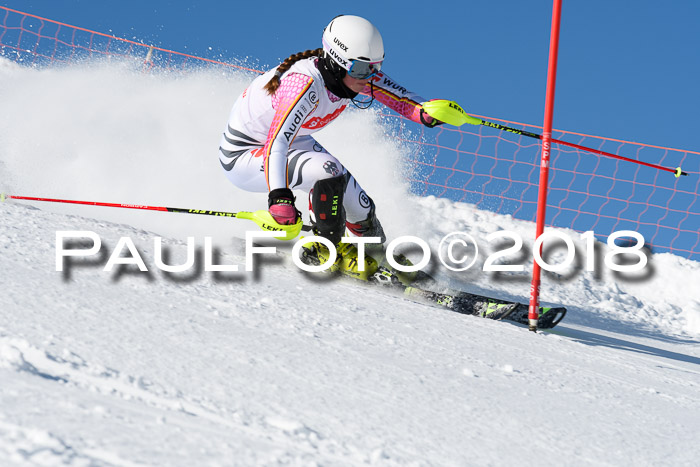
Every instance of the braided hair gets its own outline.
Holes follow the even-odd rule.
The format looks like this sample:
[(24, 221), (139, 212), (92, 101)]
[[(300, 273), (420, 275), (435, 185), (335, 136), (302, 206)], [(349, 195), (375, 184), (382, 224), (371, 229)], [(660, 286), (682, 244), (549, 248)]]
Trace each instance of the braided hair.
[(275, 74), (264, 87), (268, 94), (269, 95), (274, 94), (280, 85), (280, 77), (291, 68), (293, 64), (300, 60), (306, 59), (314, 56), (321, 57), (324, 52), (322, 48), (317, 48), (319, 49), (309, 50), (293, 54), (286, 59), (278, 66)]

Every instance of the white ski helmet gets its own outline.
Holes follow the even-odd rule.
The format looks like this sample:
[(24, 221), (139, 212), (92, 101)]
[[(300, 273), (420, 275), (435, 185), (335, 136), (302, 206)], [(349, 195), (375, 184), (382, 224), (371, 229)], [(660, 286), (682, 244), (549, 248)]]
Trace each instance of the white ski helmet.
[(380, 70), (384, 57), (384, 50), (382, 38), (377, 28), (364, 18), (350, 15), (342, 15), (333, 19), (324, 30), (322, 41), (323, 48), (327, 55), (353, 78), (364, 79), (371, 77)]

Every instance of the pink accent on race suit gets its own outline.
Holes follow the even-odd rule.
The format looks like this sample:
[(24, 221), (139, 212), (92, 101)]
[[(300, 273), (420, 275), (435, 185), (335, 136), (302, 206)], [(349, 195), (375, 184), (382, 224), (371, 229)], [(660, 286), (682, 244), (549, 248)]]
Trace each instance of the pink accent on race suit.
[[(276, 112), (271, 127), (266, 146), (268, 148), (276, 136), (280, 126), (286, 117), (289, 109), (293, 108), (297, 101), (304, 93), (313, 81), (313, 79), (306, 75), (298, 73), (288, 73), (282, 77), (279, 89), (272, 96), (272, 105)], [(345, 104), (328, 115), (312, 118), (303, 123), (302, 127), (308, 129), (321, 129), (339, 116), (346, 107)], [(332, 102), (336, 102), (342, 100), (328, 91), (328, 95)]]
[[(288, 73), (283, 76), (280, 82), (280, 85), (276, 92), (271, 96), (273, 108), (279, 112), (280, 104), (287, 104), (294, 103), (313, 80), (312, 78), (306, 75), (298, 73)], [(273, 127), (275, 126), (273, 121)]]
[[(313, 79), (309, 76), (298, 73), (290, 73), (284, 76), (277, 91), (271, 97), (273, 107), (276, 111), (269, 131), (264, 149), (264, 165), (265, 177), (268, 182), (268, 189), (270, 184), (268, 158), (270, 154), (272, 146), (281, 131), (285, 121), (298, 102), (304, 95), (313, 83)], [(286, 173), (287, 167), (284, 168)]]
[(326, 89), (329, 100), (334, 103), (339, 101), (343, 98), (341, 98), (332, 93), (330, 90)]
[(284, 76), (277, 91), (271, 97), (272, 106), (276, 111), (268, 135), (265, 147), (265, 154), (268, 154), (269, 148), (277, 136), (285, 119), (296, 104), (313, 82), (312, 77), (298, 73), (289, 73)]

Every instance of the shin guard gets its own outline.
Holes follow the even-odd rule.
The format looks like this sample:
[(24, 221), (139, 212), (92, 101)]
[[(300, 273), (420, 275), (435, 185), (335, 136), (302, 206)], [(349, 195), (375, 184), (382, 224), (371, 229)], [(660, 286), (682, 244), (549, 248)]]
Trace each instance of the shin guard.
[(345, 212), (343, 206), (343, 198), (347, 182), (347, 178), (344, 174), (336, 177), (319, 180), (318, 179), (310, 193), (311, 217), (314, 234), (330, 239), (335, 245), (339, 243), (345, 231)]

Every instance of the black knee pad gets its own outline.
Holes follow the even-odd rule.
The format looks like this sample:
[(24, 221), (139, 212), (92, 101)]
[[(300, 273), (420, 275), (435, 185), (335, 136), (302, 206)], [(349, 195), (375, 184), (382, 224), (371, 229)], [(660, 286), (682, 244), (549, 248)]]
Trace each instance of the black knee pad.
[(339, 243), (345, 229), (345, 211), (343, 207), (343, 198), (347, 182), (347, 178), (344, 174), (331, 178), (319, 180), (315, 183), (310, 195), (311, 209), (313, 214), (312, 219), (313, 230), (315, 234), (329, 239), (335, 244)]

